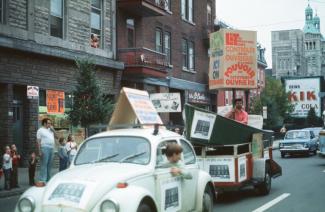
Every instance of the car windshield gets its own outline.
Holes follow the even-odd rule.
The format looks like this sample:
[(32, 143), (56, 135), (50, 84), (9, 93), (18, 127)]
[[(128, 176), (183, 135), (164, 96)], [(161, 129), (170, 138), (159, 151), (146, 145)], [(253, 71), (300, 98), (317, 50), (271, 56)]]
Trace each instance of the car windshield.
[(82, 145), (76, 157), (75, 164), (76, 165), (91, 163), (113, 162), (128, 163), (144, 164), (148, 164), (150, 160), (150, 143), (145, 139), (140, 137), (120, 136), (113, 137), (109, 137), (95, 138), (88, 141)]
[(308, 135), (309, 135), (307, 131), (291, 131), (287, 132), (287, 133), (285, 137), (285, 139), (305, 139), (309, 138)]

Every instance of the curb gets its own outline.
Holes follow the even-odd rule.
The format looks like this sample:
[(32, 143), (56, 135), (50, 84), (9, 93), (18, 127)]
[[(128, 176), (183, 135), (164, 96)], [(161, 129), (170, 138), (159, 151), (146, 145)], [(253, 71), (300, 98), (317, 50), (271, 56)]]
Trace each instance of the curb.
[(4, 198), (14, 196), (19, 195), (21, 194), (29, 188), (30, 187), (23, 186), (25, 187), (16, 188), (9, 190), (0, 190), (0, 198)]

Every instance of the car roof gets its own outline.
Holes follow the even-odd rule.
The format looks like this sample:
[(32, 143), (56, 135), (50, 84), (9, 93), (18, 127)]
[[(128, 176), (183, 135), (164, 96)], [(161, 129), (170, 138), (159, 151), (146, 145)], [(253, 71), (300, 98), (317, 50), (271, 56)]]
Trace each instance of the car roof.
[(175, 139), (175, 137), (180, 137), (182, 136), (177, 133), (173, 132), (172, 131), (160, 128), (157, 135), (153, 135), (154, 128), (145, 128), (147, 129), (139, 128), (128, 128), (126, 129), (118, 129), (110, 130), (96, 134), (88, 138), (87, 140), (91, 139), (96, 138), (111, 136), (129, 136), (142, 137), (147, 139), (150, 141), (157, 142), (163, 139), (169, 139), (167, 138)]
[(307, 129), (299, 129), (295, 130), (291, 130), (287, 131), (287, 133), (290, 132), (308, 132), (311, 130)]

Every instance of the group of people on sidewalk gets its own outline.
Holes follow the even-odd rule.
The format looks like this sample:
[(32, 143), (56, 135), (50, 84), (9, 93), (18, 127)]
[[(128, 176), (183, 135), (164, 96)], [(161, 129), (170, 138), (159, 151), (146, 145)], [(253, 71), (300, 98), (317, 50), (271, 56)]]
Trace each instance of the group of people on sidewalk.
[[(52, 126), (51, 120), (45, 117), (42, 121), (42, 126), (37, 132), (37, 138), (38, 150), (40, 157), (40, 168), (38, 180), (35, 184), (37, 186), (41, 186), (45, 185), (45, 183), (49, 181), (51, 176), (51, 171), (53, 160), (53, 155), (55, 143), (55, 139), (58, 138), (57, 134)], [(59, 143), (58, 154), (60, 162), (59, 163), (59, 172), (65, 169), (69, 166), (77, 152), (77, 145), (73, 138), (73, 137), (70, 133), (66, 140), (63, 137), (59, 138)]]
[(18, 154), (16, 145), (12, 144), (11, 146), (5, 146), (5, 151), (2, 158), (2, 167), (0, 167), (0, 179), (4, 174), (4, 186), (5, 190), (10, 190), (11, 188), (15, 188), (19, 187), (18, 182), (18, 167), (20, 159), (20, 155)]
[[(29, 165), (28, 168), (29, 180), (29, 184), (32, 185), (41, 186), (48, 182), (51, 176), (51, 170), (53, 161), (53, 157), (55, 144), (55, 139), (58, 139), (57, 134), (52, 126), (52, 121), (48, 118), (44, 118), (42, 121), (42, 127), (38, 129), (37, 134), (37, 147), (38, 157), (34, 151), (30, 153), (30, 157), (28, 161)], [(4, 175), (4, 186), (5, 190), (10, 190), (10, 189), (19, 187), (18, 182), (18, 170), (19, 162), (21, 158), (17, 151), (17, 148), (15, 144), (10, 145), (12, 146), (5, 146), (4, 154), (2, 156), (2, 166), (0, 166), (0, 178)], [(72, 135), (70, 134), (65, 141), (64, 137), (59, 138), (59, 143), (58, 154), (60, 162), (59, 171), (66, 169), (70, 164), (77, 152), (77, 144), (74, 140)], [(35, 180), (36, 167), (39, 160), (40, 162), (39, 174), (36, 181)]]

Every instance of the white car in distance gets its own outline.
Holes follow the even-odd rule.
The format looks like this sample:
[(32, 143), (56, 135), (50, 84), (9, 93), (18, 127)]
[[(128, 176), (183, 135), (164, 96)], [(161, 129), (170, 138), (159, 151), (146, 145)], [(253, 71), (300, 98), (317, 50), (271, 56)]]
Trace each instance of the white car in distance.
[[(183, 211), (213, 211), (213, 201), (216, 197), (211, 176), (207, 173), (199, 169), (193, 147), (185, 138), (173, 132), (161, 128), (155, 135), (154, 129), (132, 128), (111, 130), (91, 136), (82, 143), (72, 164), (67, 170), (58, 173), (43, 187), (32, 187), (22, 194), (16, 206), (15, 212), (37, 212), (44, 211), (48, 212), (57, 211), (79, 212), (83, 211), (103, 212), (107, 211), (118, 212)], [(165, 147), (170, 142), (177, 142), (183, 149), (181, 159), (187, 172), (191, 173), (193, 179), (184, 179), (180, 176), (171, 176), (170, 169), (166, 165), (167, 159), (164, 153)]]

